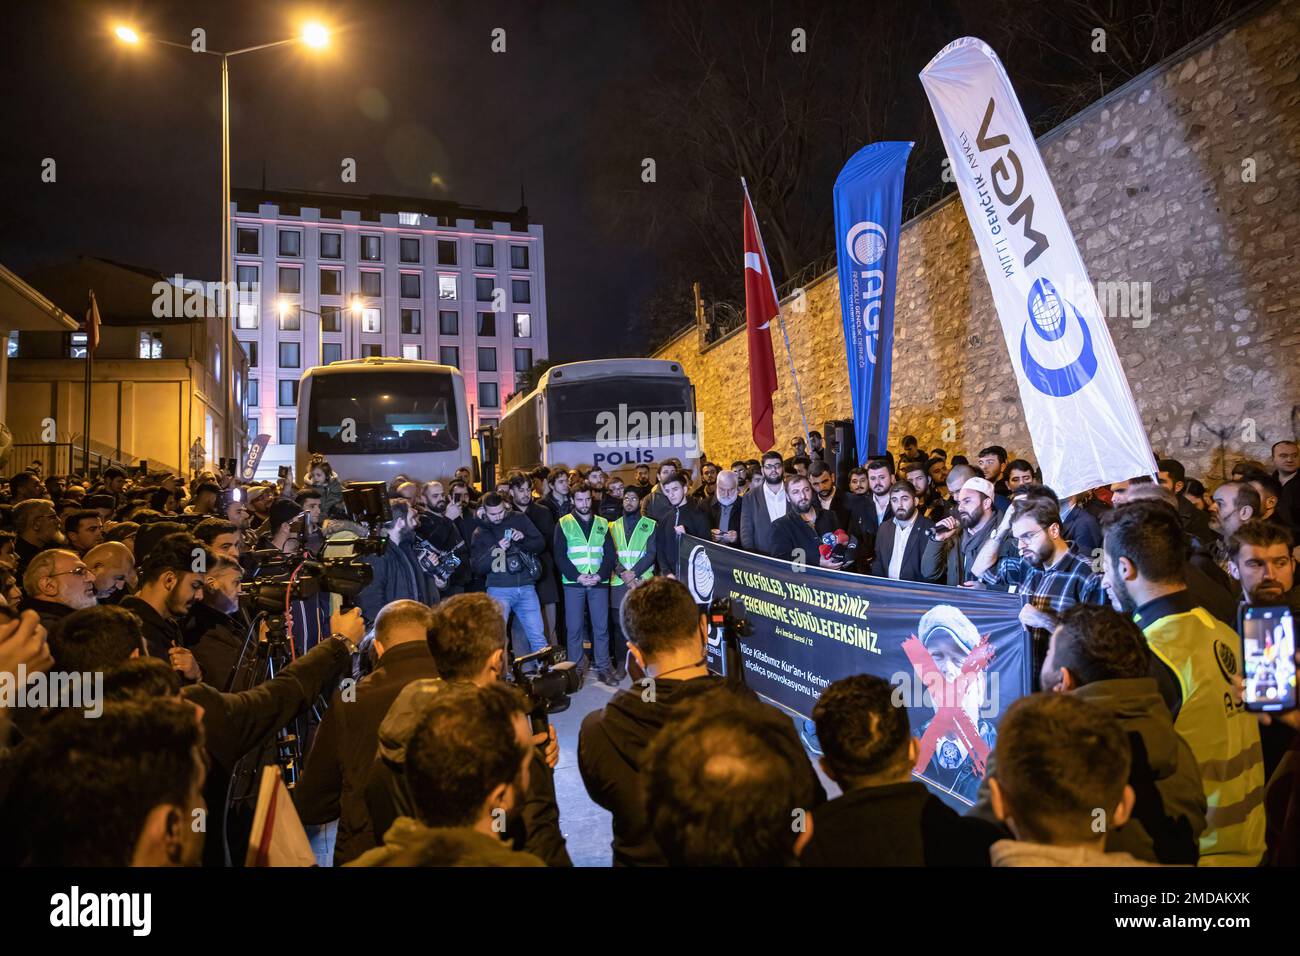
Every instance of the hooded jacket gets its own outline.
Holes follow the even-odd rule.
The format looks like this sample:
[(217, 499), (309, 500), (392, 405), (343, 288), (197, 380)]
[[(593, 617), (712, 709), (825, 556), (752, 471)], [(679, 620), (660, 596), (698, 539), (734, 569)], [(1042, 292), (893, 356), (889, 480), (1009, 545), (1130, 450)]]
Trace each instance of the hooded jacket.
[(1137, 859), (1128, 853), (1107, 851), (1103, 852), (1091, 847), (1072, 846), (1066, 847), (1010, 840), (1000, 840), (993, 844), (990, 851), (992, 865), (996, 867), (1140, 867), (1160, 865)]
[[(1108, 833), (1105, 847), (1107, 854), (1123, 852), (1149, 862), (1194, 865), (1199, 857), (1198, 839), (1206, 826), (1206, 802), (1198, 764), (1188, 744), (1174, 729), (1172, 718), (1153, 678), (1101, 680), (1078, 688), (1071, 693), (1101, 708), (1114, 717), (1129, 738), (1133, 754), (1129, 782), (1137, 796), (1130, 821), (1121, 828)], [(981, 784), (975, 807), (968, 814), (995, 822), (987, 780), (995, 772), (996, 750), (989, 758), (985, 779)], [(1106, 861), (1092, 865), (1113, 865)]]
[(347, 866), (458, 867), (544, 867), (543, 861), (529, 853), (514, 850), (505, 842), (467, 827), (445, 828), (431, 828), (410, 817), (399, 817), (385, 834), (383, 845), (368, 851)]
[[(617, 692), (603, 709), (589, 713), (583, 721), (578, 742), (578, 767), (590, 798), (613, 815), (613, 861), (615, 865), (664, 866), (667, 862), (650, 833), (645, 811), (641, 773), (646, 749), (677, 707), (697, 695), (723, 689), (739, 693), (751, 693), (747, 689), (733, 688), (720, 677), (708, 675), (687, 680), (656, 679), (652, 698), (640, 684)], [(812, 778), (816, 806), (825, 801), (825, 792), (810, 763), (807, 770)], [(792, 723), (789, 734), (796, 734)]]
[[(364, 798), (375, 835), (382, 833), (387, 843), (391, 827), (403, 817), (414, 818), (415, 809), (405, 785), (404, 771), (407, 744), (418, 725), (428, 701), (446, 685), (442, 680), (425, 678), (412, 681), (402, 688), (379, 727), (379, 750), (364, 788)], [(512, 821), (507, 833), (515, 847), (535, 856), (544, 865), (555, 867), (572, 866), (560, 825), (552, 771), (534, 747), (528, 787), (520, 816)]]

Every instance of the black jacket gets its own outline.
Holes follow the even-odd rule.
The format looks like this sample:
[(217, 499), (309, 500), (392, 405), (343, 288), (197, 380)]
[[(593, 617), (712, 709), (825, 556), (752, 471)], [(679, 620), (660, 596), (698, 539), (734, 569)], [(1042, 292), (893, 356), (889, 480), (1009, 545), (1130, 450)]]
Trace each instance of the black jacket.
[(206, 746), (210, 762), (204, 793), (208, 808), (209, 826), (204, 851), (204, 865), (215, 866), (229, 865), (233, 859), (242, 865), (253, 811), (252, 801), (235, 808), (228, 819), (224, 812), (233, 772), (240, 759), (265, 743), (267, 739), (301, 713), (349, 668), (351, 658), (342, 640), (326, 640), (301, 657), (273, 679), (241, 693), (230, 695), (202, 682), (182, 688), (182, 697), (202, 707)]
[(195, 604), (182, 626), (185, 646), (190, 648), (202, 671), (202, 680), (222, 691), (230, 690), (236, 667), (243, 649), (248, 625), (239, 617), (224, 613), (205, 604)]
[(21, 603), (21, 610), (32, 610), (37, 613), (41, 624), (48, 632), (56, 628), (61, 621), (74, 612), (74, 608), (61, 603), (36, 599), (29, 597)]
[(771, 524), (770, 555), (784, 561), (799, 561), (805, 566), (819, 567), (820, 555), (819, 549), (822, 535), (839, 530), (839, 522), (833, 512), (822, 510), (815, 511), (815, 524), (811, 527), (797, 512), (791, 510)]
[(429, 575), (420, 568), (409, 543), (395, 544), (389, 541), (383, 555), (367, 555), (361, 559), (371, 566), (375, 577), (356, 597), (367, 625), (372, 627), (380, 610), (390, 602), (403, 599), (415, 600), (428, 605), (434, 605), (438, 599), (437, 589)]
[[(613, 864), (633, 866), (663, 866), (667, 863), (648, 829), (641, 774), (646, 749), (676, 708), (702, 693), (720, 692), (753, 693), (743, 688), (735, 689), (716, 676), (709, 675), (688, 680), (658, 679), (654, 684), (654, 701), (643, 700), (644, 689), (635, 683), (630, 690), (618, 690), (603, 709), (590, 712), (582, 723), (578, 744), (578, 767), (590, 798), (613, 815)], [(806, 769), (812, 780), (815, 806), (825, 801), (825, 793), (810, 763)], [(795, 736), (794, 724), (788, 724), (790, 736)]]
[(495, 554), (507, 529), (515, 529), (523, 534), (523, 539), (514, 541), (506, 552), (507, 565), (514, 564), (510, 560), (511, 552), (517, 549), (538, 556), (544, 551), (546, 543), (535, 525), (525, 516), (513, 511), (507, 511), (500, 525), (493, 525), (485, 520), (475, 528), (471, 544), (471, 554), (474, 573), (485, 580), (485, 587), (519, 587), (534, 585), (532, 577), (522, 569), (514, 571), (493, 569)]
[(559, 599), (559, 580), (556, 570), (554, 553), (551, 545), (556, 523), (556, 519), (552, 511), (537, 501), (532, 501), (523, 513), (534, 525), (544, 540), (545, 548), (539, 555), (543, 569), (543, 576), (535, 582), (540, 604), (556, 604)]
[[(926, 537), (925, 531), (933, 527), (933, 523), (918, 514), (914, 519), (914, 524), (904, 549), (900, 570), (899, 580), (938, 583), (945, 577), (941, 543)], [(876, 538), (876, 552), (872, 572), (875, 576), (888, 577), (897, 526), (892, 519), (881, 528)]]
[(335, 865), (347, 863), (378, 844), (365, 801), (365, 786), (377, 753), (379, 726), (399, 693), (412, 680), (437, 677), (437, 669), (425, 640), (396, 645), (383, 654), (375, 670), (357, 683), (345, 701), (341, 691), (335, 693), (316, 734), (294, 799), (302, 823), (310, 825), (339, 820), (334, 859)]
[(800, 857), (802, 867), (863, 867), (990, 866), (989, 846), (1006, 835), (996, 826), (977, 818), (963, 818), (915, 781), (848, 791), (815, 811), (812, 836)]
[(684, 500), (682, 505), (675, 508), (669, 505), (664, 520), (657, 521), (655, 531), (656, 561), (660, 574), (676, 574), (680, 544), (680, 540), (674, 528), (679, 524), (685, 528), (686, 533), (708, 540), (710, 536), (709, 518), (696, 506)]
[(184, 636), (180, 623), (172, 619), (164, 618), (146, 602), (137, 596), (131, 596), (122, 600), (119, 606), (135, 614), (141, 621), (148, 654), (166, 661), (170, 661), (168, 651), (172, 645), (184, 645)]

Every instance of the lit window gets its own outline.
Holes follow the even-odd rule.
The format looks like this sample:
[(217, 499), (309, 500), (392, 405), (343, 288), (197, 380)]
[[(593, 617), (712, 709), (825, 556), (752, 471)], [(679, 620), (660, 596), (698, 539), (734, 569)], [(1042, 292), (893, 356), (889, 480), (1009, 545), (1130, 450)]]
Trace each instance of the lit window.
[(398, 215), (399, 224), (407, 226), (419, 226), (421, 221), (421, 214), (412, 212), (399, 212)]
[(7, 357), (14, 358), (19, 356), (19, 331), (10, 331), (7, 342)]
[(421, 346), (417, 344), (411, 345), (402, 345), (402, 358), (412, 360), (418, 360), (422, 358), (421, 350)]
[(139, 330), (139, 359), (161, 359), (163, 355), (163, 339), (161, 330)]
[(68, 357), (74, 359), (85, 359), (87, 350), (87, 333), (71, 333), (69, 340), (69, 352)]
[(361, 326), (362, 333), (379, 333), (381, 330), (381, 310), (377, 308), (367, 308), (362, 311)]
[(531, 337), (531, 317), (529, 313), (514, 313), (514, 333), (516, 338), (526, 338)]
[(458, 299), (458, 280), (456, 276), (452, 275), (439, 275), (438, 279), (439, 287), (439, 299), (449, 301)]

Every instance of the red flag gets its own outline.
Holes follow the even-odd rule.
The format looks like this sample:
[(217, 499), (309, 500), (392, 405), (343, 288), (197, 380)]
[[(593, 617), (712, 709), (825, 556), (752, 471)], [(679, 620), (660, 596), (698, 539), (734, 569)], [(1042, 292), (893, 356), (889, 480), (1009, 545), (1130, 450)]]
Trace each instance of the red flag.
[(779, 315), (779, 301), (754, 210), (743, 178), (744, 196), (744, 266), (752, 436), (759, 451), (764, 452), (776, 446), (773, 422), (773, 396), (777, 387), (776, 370), (771, 341), (770, 322)]
[(96, 299), (92, 289), (89, 294), (89, 306), (86, 313), (84, 327), (87, 334), (87, 345), (88, 351), (92, 352), (97, 348), (100, 338), (100, 327), (101, 321)]

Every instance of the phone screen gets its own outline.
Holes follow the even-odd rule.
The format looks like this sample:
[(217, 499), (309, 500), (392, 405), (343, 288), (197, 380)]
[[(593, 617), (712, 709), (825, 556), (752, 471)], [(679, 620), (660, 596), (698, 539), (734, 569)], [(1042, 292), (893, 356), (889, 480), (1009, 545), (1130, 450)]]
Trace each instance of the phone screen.
[(329, 595), (330, 611), (331, 616), (340, 612), (344, 600), (342, 595), (331, 592)]
[(1297, 707), (1294, 622), (1291, 609), (1285, 606), (1250, 606), (1243, 609), (1242, 630), (1244, 661), (1244, 702), (1247, 710), (1270, 712), (1290, 710)]

